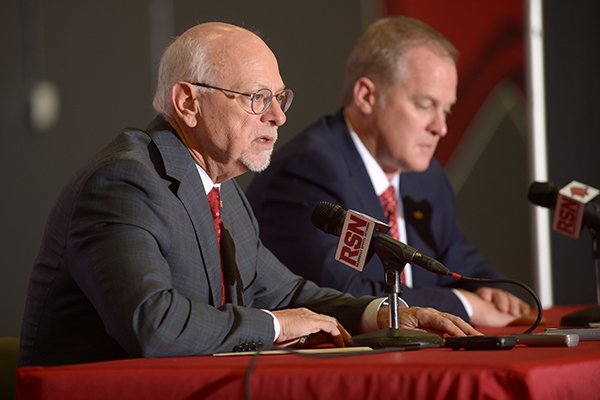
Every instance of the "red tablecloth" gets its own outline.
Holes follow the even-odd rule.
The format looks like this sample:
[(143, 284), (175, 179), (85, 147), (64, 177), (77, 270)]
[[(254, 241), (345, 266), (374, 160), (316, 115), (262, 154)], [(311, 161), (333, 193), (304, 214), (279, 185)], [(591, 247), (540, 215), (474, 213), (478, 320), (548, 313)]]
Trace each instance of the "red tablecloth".
[[(511, 350), (497, 351), (454, 351), (446, 348), (319, 358), (292, 354), (277, 355), (217, 357), (209, 356), (125, 360), (55, 367), (23, 367), (18, 370), (17, 400), (42, 399), (168, 399), (243, 398), (247, 372), (252, 364), (249, 382), (250, 394), (253, 399), (339, 399), (382, 399), (386, 398), (437, 399), (600, 399), (600, 341), (586, 341), (573, 348), (560, 347), (542, 348), (519, 346)], [(560, 316), (576, 307), (560, 307), (546, 311), (547, 326), (557, 326)], [(488, 334), (520, 333), (523, 327), (485, 330)]]

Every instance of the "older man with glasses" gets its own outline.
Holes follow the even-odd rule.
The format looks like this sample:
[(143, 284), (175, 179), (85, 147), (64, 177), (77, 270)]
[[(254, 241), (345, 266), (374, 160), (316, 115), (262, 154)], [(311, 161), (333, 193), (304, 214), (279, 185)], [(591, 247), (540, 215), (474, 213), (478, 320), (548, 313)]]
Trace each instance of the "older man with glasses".
[[(167, 49), (161, 61), (154, 107), (160, 114), (146, 131), (130, 129), (123, 132), (74, 177), (64, 190), (49, 219), (46, 233), (32, 273), (22, 331), (21, 365), (45, 365), (75, 363), (135, 357), (194, 355), (257, 349), (274, 345), (291, 345), (316, 332), (337, 346), (345, 346), (351, 334), (385, 327), (388, 321), (380, 299), (366, 296), (358, 298), (318, 286), (291, 273), (260, 242), (257, 225), (246, 198), (232, 179), (249, 170), (258, 172), (268, 166), (279, 126), (283, 125), (294, 94), (282, 82), (275, 56), (259, 37), (243, 28), (221, 23), (205, 23), (189, 29)], [(399, 311), (402, 327), (429, 329), (454, 335), (478, 334), (472, 327), (458, 318), (427, 309), (404, 308)]]

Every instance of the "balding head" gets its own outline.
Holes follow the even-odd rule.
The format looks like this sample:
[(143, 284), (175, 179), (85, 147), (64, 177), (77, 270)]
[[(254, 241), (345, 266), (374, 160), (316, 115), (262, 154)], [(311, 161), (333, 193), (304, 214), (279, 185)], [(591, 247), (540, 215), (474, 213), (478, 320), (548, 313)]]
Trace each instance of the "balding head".
[(204, 82), (215, 82), (233, 77), (240, 79), (239, 69), (249, 60), (266, 57), (274, 61), (275, 57), (264, 41), (255, 34), (243, 28), (229, 24), (217, 22), (210, 22), (194, 26), (177, 38), (166, 50), (161, 59), (159, 70), (157, 88), (153, 103), (154, 108), (162, 115), (166, 117), (173, 117), (173, 107), (171, 99), (171, 89), (177, 81)]

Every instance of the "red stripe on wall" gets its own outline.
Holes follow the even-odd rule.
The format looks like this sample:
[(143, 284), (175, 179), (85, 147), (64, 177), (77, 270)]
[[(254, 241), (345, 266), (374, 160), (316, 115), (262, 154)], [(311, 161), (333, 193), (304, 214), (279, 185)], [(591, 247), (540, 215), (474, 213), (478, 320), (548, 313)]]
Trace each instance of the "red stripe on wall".
[(519, 0), (492, 1), (462, 0), (449, 1), (443, 0), (387, 0), (387, 15), (404, 15), (421, 19), (442, 33), (456, 46), (460, 53), (460, 59), (458, 69), (459, 80), (458, 91), (458, 100), (448, 121), (449, 135), (440, 142), (436, 155), (443, 165), (449, 160), (471, 122), (490, 93), (497, 84), (506, 79), (514, 80), (522, 89), (524, 85), (524, 26), (523, 3)]

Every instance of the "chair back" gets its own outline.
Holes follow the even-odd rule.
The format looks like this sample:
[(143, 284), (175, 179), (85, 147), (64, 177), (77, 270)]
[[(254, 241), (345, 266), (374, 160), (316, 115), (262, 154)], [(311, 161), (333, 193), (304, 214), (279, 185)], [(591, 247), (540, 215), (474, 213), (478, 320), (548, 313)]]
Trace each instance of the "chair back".
[(0, 337), (0, 399), (14, 399), (15, 397), (16, 372), (19, 352), (19, 339), (15, 337)]

